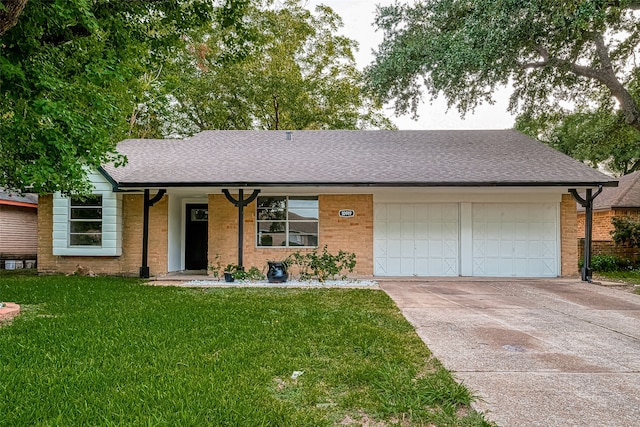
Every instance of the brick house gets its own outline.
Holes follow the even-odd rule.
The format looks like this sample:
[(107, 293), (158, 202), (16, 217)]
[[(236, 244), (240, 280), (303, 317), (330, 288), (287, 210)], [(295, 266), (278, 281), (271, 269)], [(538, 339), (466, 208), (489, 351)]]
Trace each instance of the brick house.
[(124, 140), (117, 149), (128, 157), (127, 165), (119, 168), (108, 165), (90, 175), (95, 187), (94, 197), (82, 200), (54, 194), (41, 197), (39, 224), (39, 269), (43, 272), (72, 272), (78, 264), (102, 274), (155, 275), (184, 270), (204, 270), (218, 258), (223, 264), (235, 262), (240, 252), (245, 266), (262, 268), (268, 260), (282, 259), (294, 251), (326, 246), (332, 253), (341, 249), (357, 254), (357, 276), (477, 276), (546, 277), (577, 275), (576, 204), (569, 191), (617, 184), (615, 180), (514, 130), (481, 131), (205, 131), (185, 140)]
[(37, 220), (38, 210), (38, 197), (34, 194), (29, 194), (21, 195), (0, 189), (0, 268), (4, 268), (6, 261), (15, 261), (22, 262), (24, 266), (26, 261), (36, 262), (37, 246), (38, 224)]
[[(636, 260), (637, 256), (635, 248), (616, 247), (611, 235), (614, 228), (611, 222), (612, 217), (629, 217), (640, 220), (640, 170), (619, 178), (619, 187), (604, 187), (602, 193), (595, 198), (593, 205), (592, 234), (592, 245), (594, 254), (614, 254)], [(577, 227), (579, 243), (582, 247), (584, 238), (585, 222), (585, 209), (578, 205), (577, 212)]]

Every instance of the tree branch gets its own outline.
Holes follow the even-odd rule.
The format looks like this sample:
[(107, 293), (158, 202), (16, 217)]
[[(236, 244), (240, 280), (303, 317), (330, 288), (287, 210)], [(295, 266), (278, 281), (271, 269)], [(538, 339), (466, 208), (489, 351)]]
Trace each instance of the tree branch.
[(533, 47), (543, 60), (519, 64), (521, 67), (531, 69), (547, 67), (569, 68), (576, 75), (597, 81), (607, 87), (613, 96), (620, 104), (621, 109), (625, 116), (625, 122), (636, 129), (640, 131), (640, 107), (636, 101), (620, 81), (616, 75), (612, 64), (607, 46), (601, 33), (594, 33), (592, 36), (600, 64), (600, 68), (596, 68), (578, 64), (574, 62), (563, 59), (550, 56), (548, 50), (541, 46)]
[(5, 9), (0, 9), (0, 36), (4, 35), (5, 33), (17, 24), (19, 17), (22, 13), (25, 6), (28, 0), (3, 0), (2, 3)]

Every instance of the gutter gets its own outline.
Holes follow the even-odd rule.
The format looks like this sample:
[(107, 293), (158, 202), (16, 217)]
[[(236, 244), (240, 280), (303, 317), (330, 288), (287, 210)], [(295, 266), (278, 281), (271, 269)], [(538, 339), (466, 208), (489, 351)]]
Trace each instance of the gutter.
[(261, 187), (382, 187), (499, 187), (570, 187), (574, 188), (587, 187), (618, 187), (618, 181), (596, 182), (498, 182), (494, 181), (486, 182), (420, 182), (416, 181), (398, 182), (328, 182), (324, 181), (312, 182), (271, 182), (267, 183), (255, 182), (160, 182), (135, 182), (117, 183), (113, 182), (115, 191), (120, 191), (124, 189), (165, 188), (214, 187), (248, 187), (252, 188)]

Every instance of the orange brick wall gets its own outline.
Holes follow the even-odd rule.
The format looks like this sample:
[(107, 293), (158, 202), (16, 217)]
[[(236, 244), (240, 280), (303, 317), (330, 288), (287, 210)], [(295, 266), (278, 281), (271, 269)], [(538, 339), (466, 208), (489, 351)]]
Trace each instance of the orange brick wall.
[[(356, 265), (354, 276), (367, 277), (373, 275), (373, 195), (319, 195), (319, 249), (327, 245), (328, 252), (335, 254), (340, 250), (356, 253)], [(219, 255), (222, 266), (237, 262), (237, 226), (238, 210), (222, 195), (209, 195), (209, 243), (208, 250), (209, 266), (216, 262), (215, 256)], [(275, 247), (267, 248), (256, 248), (256, 201), (245, 208), (244, 217), (243, 250), (244, 265), (248, 269), (254, 265), (265, 272), (267, 260), (282, 260), (295, 251), (306, 252), (312, 249), (286, 248)], [(354, 218), (340, 218), (337, 212), (341, 209), (353, 209), (356, 213)]]
[[(640, 210), (620, 210), (616, 209), (614, 210), (597, 211), (593, 212), (592, 231), (592, 239), (595, 241), (613, 241), (612, 237), (610, 233), (614, 228), (611, 222), (612, 217), (630, 217), (636, 219), (640, 219)], [(577, 238), (584, 238), (585, 234), (585, 212), (581, 212), (577, 214), (578, 221), (577, 230)]]
[(575, 201), (570, 194), (563, 194), (560, 206), (560, 222), (561, 244), (561, 276), (566, 277), (573, 277), (579, 275), (578, 264), (578, 246), (576, 230), (577, 216), (577, 210)]
[[(79, 266), (99, 274), (119, 274), (137, 277), (142, 260), (143, 195), (134, 195), (128, 194), (123, 196), (122, 204), (123, 210), (122, 256), (108, 257), (54, 256), (52, 248), (53, 202), (52, 195), (39, 196), (38, 229), (38, 271), (44, 273), (72, 273), (77, 270)], [(167, 272), (168, 234), (168, 199), (166, 195), (150, 209), (148, 259), (151, 275), (163, 274)]]

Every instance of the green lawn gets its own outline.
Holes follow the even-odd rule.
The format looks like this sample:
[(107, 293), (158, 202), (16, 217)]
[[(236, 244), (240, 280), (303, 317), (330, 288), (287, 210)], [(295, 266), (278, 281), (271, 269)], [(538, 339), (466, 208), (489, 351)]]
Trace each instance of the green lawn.
[[(24, 314), (0, 328), (0, 426), (88, 425), (209, 426), (327, 426), (336, 425), (399, 426), (488, 426), (481, 416), (469, 409), (470, 395), (431, 355), (383, 291), (346, 289), (279, 289), (235, 288), (199, 289), (147, 286), (131, 279), (48, 276), (44, 277), (1, 274), (0, 279), (0, 300), (19, 302)], [(292, 380), (295, 370), (304, 372)]]
[[(618, 281), (630, 284), (640, 285), (640, 270), (635, 270), (612, 271), (610, 272), (594, 272), (595, 279), (600, 278), (608, 280)], [(640, 287), (636, 287), (634, 293), (640, 294)]]

